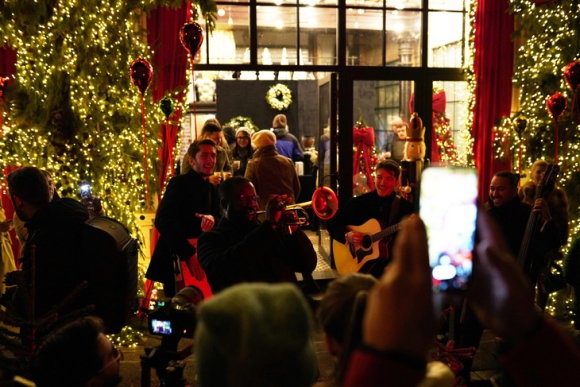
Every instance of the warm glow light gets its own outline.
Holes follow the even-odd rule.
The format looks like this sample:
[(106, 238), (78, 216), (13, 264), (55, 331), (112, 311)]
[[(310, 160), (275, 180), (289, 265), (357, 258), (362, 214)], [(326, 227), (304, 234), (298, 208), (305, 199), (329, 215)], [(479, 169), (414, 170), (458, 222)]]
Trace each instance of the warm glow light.
[(355, 29), (358, 29), (359, 27), (359, 22), (357, 21), (355, 21), (354, 26)]
[(283, 21), (281, 20), (277, 20), (275, 24), (277, 29), (282, 29), (284, 25)]
[(217, 15), (221, 17), (224, 16), (226, 12), (225, 9), (221, 8), (220, 8), (217, 13), (219, 14)]

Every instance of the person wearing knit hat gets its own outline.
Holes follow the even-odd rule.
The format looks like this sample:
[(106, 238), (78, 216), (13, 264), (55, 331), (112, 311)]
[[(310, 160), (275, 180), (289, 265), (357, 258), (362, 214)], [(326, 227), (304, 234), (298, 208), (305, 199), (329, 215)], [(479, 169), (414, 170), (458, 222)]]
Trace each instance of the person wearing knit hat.
[(245, 127), (241, 127), (236, 131), (235, 144), (231, 149), (232, 161), (232, 165), (234, 172), (234, 176), (244, 176), (249, 160), (252, 159), (255, 151), (255, 146), (251, 142), (252, 135), (253, 131)]
[(223, 386), (252, 387), (309, 387), (315, 382), (318, 374), (316, 354), (312, 338), (312, 316), (308, 304), (296, 286), (288, 284), (271, 284), (255, 283), (237, 285), (225, 290), (200, 306), (198, 322), (195, 335), (195, 345), (197, 378), (199, 387), (219, 387)]
[(274, 117), (271, 130), (275, 135), (277, 140), (276, 147), (279, 154), (287, 157), (295, 161), (303, 161), (303, 149), (296, 137), (289, 132), (287, 122), (287, 117), (283, 114), (279, 114)]
[(268, 130), (262, 130), (252, 135), (252, 142), (257, 149), (252, 160), (248, 164), (245, 175), (253, 184), (260, 198), (259, 208), (263, 211), (270, 196), (274, 194), (279, 195), (287, 195), (291, 198), (293, 203), (300, 193), (300, 182), (292, 160), (279, 154), (276, 149), (277, 140), (274, 134)]
[(257, 149), (263, 148), (269, 146), (275, 146), (277, 141), (276, 137), (271, 131), (267, 130), (262, 130), (252, 135), (252, 143)]

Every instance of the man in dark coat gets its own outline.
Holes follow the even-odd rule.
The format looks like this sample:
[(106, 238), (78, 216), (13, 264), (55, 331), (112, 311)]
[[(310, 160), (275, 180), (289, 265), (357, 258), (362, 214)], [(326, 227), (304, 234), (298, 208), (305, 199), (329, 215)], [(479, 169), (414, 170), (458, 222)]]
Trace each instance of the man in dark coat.
[[(21, 268), (26, 282), (30, 287), (34, 282), (34, 313), (37, 318), (44, 315), (65, 299), (86, 278), (85, 265), (86, 257), (82, 254), (83, 250), (81, 233), (85, 222), (89, 217), (88, 211), (82, 203), (73, 199), (63, 198), (50, 202), (49, 186), (45, 175), (36, 167), (24, 167), (11, 172), (7, 178), (11, 198), (15, 211), (21, 220), (25, 221), (29, 237), (21, 259)], [(30, 311), (24, 299), (20, 298), (21, 290), (19, 288), (15, 301), (20, 313), (25, 317)], [(82, 298), (73, 307), (84, 306)], [(75, 309), (71, 306), (67, 311)]]
[(208, 182), (207, 178), (212, 175), (216, 161), (216, 151), (215, 144), (212, 140), (204, 139), (192, 143), (188, 150), (190, 164), (192, 169), (185, 174), (173, 177), (170, 181), (158, 209), (155, 220), (155, 226), (160, 234), (146, 274), (146, 278), (163, 283), (165, 295), (170, 297), (176, 294), (174, 264), (178, 263), (175, 257), (187, 262), (190, 269), (197, 279), (203, 278), (203, 273), (200, 269), (195, 255), (196, 249), (190, 240), (198, 238), (202, 232), (207, 231), (213, 227), (215, 220), (219, 218), (219, 208), (217, 195), (214, 185)]
[[(373, 219), (378, 221), (380, 227), (374, 233), (401, 222), (404, 217), (412, 214), (414, 210), (413, 204), (396, 194), (395, 188), (398, 184), (400, 173), (399, 164), (390, 159), (383, 159), (375, 169), (376, 176), (375, 180), (376, 190), (351, 199), (344, 206), (340, 207), (335, 216), (327, 223), (329, 232), (334, 241), (343, 245), (347, 243), (360, 246), (362, 242), (363, 234), (359, 231), (353, 231), (350, 226), (361, 226)], [(384, 237), (379, 243), (379, 254), (376, 259), (367, 260), (360, 268), (360, 272), (371, 274), (379, 278), (389, 261), (391, 244), (395, 234)], [(335, 250), (334, 254), (335, 264), (339, 258)], [(355, 258), (345, 257), (349, 260), (356, 260)], [(349, 263), (344, 267), (351, 267)]]
[(295, 271), (308, 275), (316, 268), (317, 257), (311, 242), (299, 226), (285, 226), (281, 220), (282, 210), (287, 199), (287, 195), (272, 195), (266, 206), (264, 223), (257, 222), (258, 198), (251, 182), (244, 177), (232, 177), (220, 185), (220, 205), (224, 214), (217, 227), (201, 235), (198, 242), (199, 261), (208, 277), (208, 281), (214, 294), (232, 285), (243, 282), (266, 282), (270, 283), (283, 282), (297, 282)]

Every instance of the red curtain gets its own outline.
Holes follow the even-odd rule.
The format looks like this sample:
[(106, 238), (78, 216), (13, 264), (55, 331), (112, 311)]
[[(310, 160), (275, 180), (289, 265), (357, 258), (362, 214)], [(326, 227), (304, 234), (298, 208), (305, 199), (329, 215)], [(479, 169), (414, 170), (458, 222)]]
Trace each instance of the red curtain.
[(487, 201), (489, 184), (493, 174), (500, 170), (507, 170), (511, 168), (509, 160), (504, 163), (493, 159), (493, 147), (492, 129), (496, 120), (502, 117), (510, 115), (512, 88), (513, 60), (514, 55), (511, 37), (514, 25), (513, 16), (507, 13), (509, 0), (480, 0), (475, 15), (475, 55), (474, 70), (477, 84), (475, 90), (475, 103), (473, 115), (473, 130), (475, 163), (479, 171), (479, 197), (482, 202)]

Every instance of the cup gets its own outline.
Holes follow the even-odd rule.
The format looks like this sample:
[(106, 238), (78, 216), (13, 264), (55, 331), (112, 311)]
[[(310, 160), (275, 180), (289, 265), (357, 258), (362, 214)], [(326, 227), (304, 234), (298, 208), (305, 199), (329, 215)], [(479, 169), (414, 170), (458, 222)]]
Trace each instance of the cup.
[(234, 172), (235, 171), (239, 170), (241, 163), (241, 161), (239, 160), (233, 160), (232, 164), (234, 168)]

